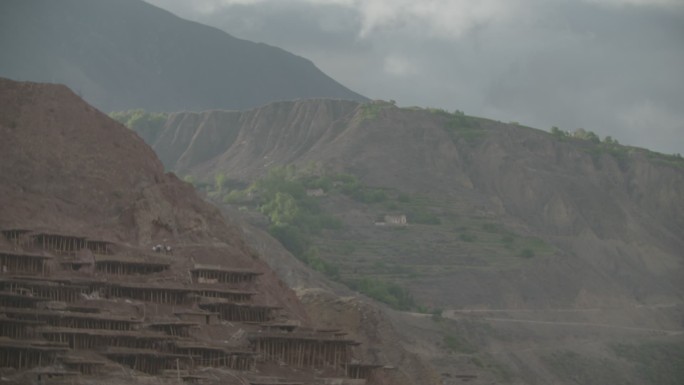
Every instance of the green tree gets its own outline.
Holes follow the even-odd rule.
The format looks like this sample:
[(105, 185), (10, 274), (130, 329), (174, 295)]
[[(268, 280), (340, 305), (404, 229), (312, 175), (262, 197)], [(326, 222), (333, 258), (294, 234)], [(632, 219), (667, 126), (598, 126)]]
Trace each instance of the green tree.
[(611, 137), (612, 136), (606, 136), (603, 142), (608, 145), (612, 146), (616, 146), (619, 145), (619, 142)]
[(111, 118), (118, 121), (127, 127), (136, 131), (159, 129), (163, 127), (167, 119), (167, 114), (163, 113), (158, 113), (148, 112), (142, 109), (127, 110), (129, 111), (112, 112), (110, 115)]
[(582, 128), (579, 128), (573, 132), (573, 137), (579, 139), (590, 141), (594, 143), (600, 143), (600, 138), (594, 132), (586, 130)]
[(305, 262), (304, 255), (310, 246), (310, 242), (302, 232), (296, 227), (285, 224), (274, 224), (269, 227), (268, 232), (275, 238), (289, 251), (296, 257)]
[(226, 181), (226, 177), (225, 175), (221, 173), (217, 173), (214, 178), (215, 182), (215, 187), (217, 191), (222, 192), (222, 190)]
[(263, 214), (268, 215), (272, 223), (277, 225), (286, 224), (294, 224), (299, 212), (299, 208), (295, 199), (290, 194), (277, 192), (274, 198), (261, 206), (260, 210)]

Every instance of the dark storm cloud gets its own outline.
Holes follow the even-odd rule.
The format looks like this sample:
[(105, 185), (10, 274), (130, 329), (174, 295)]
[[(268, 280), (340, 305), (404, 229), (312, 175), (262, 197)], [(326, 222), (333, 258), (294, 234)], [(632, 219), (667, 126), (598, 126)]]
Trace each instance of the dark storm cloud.
[[(684, 37), (684, 20), (681, 13), (663, 9), (641, 9), (633, 7), (613, 9), (578, 4), (558, 7), (555, 13), (547, 12), (547, 23), (567, 27), (568, 37), (538, 51), (523, 50), (528, 56), (511, 64), (507, 70), (497, 75), (487, 88), (487, 93), (483, 104), (499, 115), (509, 114), (519, 120), (543, 127), (557, 125), (570, 130), (581, 127), (618, 138), (629, 143), (658, 149), (667, 152), (681, 152), (684, 148), (684, 115), (682, 111), (684, 104), (684, 52), (680, 43)], [(518, 36), (516, 42), (523, 41), (524, 36)]]
[(395, 99), (402, 105), (434, 106), (507, 121), (516, 121), (543, 129), (558, 126), (567, 130), (583, 128), (614, 137), (625, 143), (647, 147), (668, 153), (684, 153), (684, 9), (677, 1), (617, 0), (506, 0), (427, 0), (420, 2), (405, 0), (205, 0), (193, 3), (176, 0), (150, 0), (154, 3), (187, 18), (218, 27), (238, 37), (278, 46), (310, 59), (331, 76), (354, 90), (372, 98)]
[(233, 30), (238, 32), (242, 35), (249, 35), (251, 39), (255, 39), (277, 45), (284, 44), (295, 47), (299, 50), (319, 50), (323, 47), (330, 47), (337, 51), (348, 51), (363, 48), (367, 43), (356, 39), (356, 35), (361, 26), (357, 11), (340, 5), (314, 5), (298, 1), (259, 2), (252, 5), (237, 5), (219, 10), (204, 17), (204, 21), (225, 30)]

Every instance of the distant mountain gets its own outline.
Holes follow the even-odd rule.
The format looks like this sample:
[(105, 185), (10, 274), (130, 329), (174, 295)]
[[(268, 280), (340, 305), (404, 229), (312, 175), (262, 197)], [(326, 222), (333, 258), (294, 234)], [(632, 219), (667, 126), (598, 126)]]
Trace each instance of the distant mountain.
[(5, 0), (0, 3), (0, 76), (23, 80), (64, 83), (101, 110), (110, 111), (140, 108), (155, 111), (234, 109), (259, 106), (272, 101), (319, 97), (358, 100), (366, 98), (351, 91), (321, 72), (312, 62), (275, 47), (239, 39), (217, 29), (182, 19), (140, 0), (107, 1), (103, 0)]

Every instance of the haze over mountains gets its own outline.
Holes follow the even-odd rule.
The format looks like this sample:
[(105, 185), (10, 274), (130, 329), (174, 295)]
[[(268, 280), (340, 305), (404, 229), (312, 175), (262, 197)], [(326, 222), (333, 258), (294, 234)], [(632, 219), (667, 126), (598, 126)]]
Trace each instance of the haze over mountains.
[[(627, 146), (586, 131), (550, 133), (523, 126), (431, 108), (400, 108), (393, 102), (369, 101), (337, 84), (307, 61), (275, 48), (236, 39), (218, 30), (183, 20), (140, 1), (8, 1), (0, 3), (0, 76), (65, 83), (73, 88), (0, 79), (0, 129), (4, 134), (0, 168), (1, 248), (34, 252), (16, 233), (56, 231), (112, 241), (116, 249), (130, 251), (133, 266), (159, 241), (177, 246), (170, 271), (149, 277), (135, 272), (136, 284), (189, 284), (188, 269), (195, 263), (258, 269), (265, 277), (258, 292), (210, 292), (214, 298), (183, 298), (190, 306), (226, 306), (236, 294), (281, 308), (290, 318), (270, 318), (262, 325), (242, 325), (229, 317), (215, 327), (198, 327), (203, 343), (248, 350), (245, 331), (281, 333), (289, 338), (298, 326), (314, 325), (335, 336), (319, 339), (321, 330), (307, 330), (304, 339), (345, 341), (344, 332), (363, 345), (354, 349), (354, 361), (322, 361), (336, 373), (308, 370), (279, 348), (256, 353), (258, 369), (239, 374), (254, 384), (358, 384), (364, 381), (345, 378), (349, 366), (368, 361), (370, 371), (389, 364), (378, 378), (369, 376), (368, 385), (441, 384), (489, 384), (680, 385), (684, 380), (680, 357), (684, 354), (684, 159)], [(77, 93), (105, 111), (141, 108), (170, 114), (132, 113), (141, 125), (135, 127), (142, 140), (78, 98)], [(203, 366), (196, 372), (206, 384), (231, 383), (231, 370), (221, 363), (212, 380)], [(193, 183), (203, 196), (220, 207), (230, 226), (180, 178)], [(62, 266), (74, 266), (74, 260), (45, 249)], [(24, 286), (2, 298), (33, 297)], [(272, 275), (265, 262), (297, 293), (297, 297)], [(142, 376), (147, 383), (164, 383), (164, 378)], [(60, 266), (57, 274), (70, 279), (73, 272)], [(162, 305), (164, 322), (176, 315)], [(164, 344), (168, 358), (179, 352)], [(255, 372), (274, 377), (254, 379)]]
[(373, 99), (395, 99), (399, 105), (459, 109), (469, 114), (546, 129), (555, 126), (568, 130), (583, 127), (604, 137), (609, 135), (625, 143), (668, 153), (684, 153), (684, 77), (680, 75), (684, 62), (684, 2), (677, 0), (560, 0), (541, 2), (537, 0), (432, 0), (421, 2), (409, 0), (332, 1), (328, 0), (206, 0), (189, 2), (182, 0), (146, 0), (182, 17), (219, 28), (241, 38), (272, 44), (311, 59), (331, 77)]
[(366, 100), (361, 96), (347, 89), (317, 69), (310, 61), (274, 47), (235, 38), (217, 29), (181, 19), (168, 12), (138, 0), (108, 1), (100, 0), (32, 1), (11, 0), (0, 3), (0, 48), (4, 54), (0, 65), (0, 75), (14, 79), (60, 83), (66, 84), (92, 104), (106, 112), (136, 108), (158, 111), (233, 109), (259, 106), (271, 101), (318, 97)]

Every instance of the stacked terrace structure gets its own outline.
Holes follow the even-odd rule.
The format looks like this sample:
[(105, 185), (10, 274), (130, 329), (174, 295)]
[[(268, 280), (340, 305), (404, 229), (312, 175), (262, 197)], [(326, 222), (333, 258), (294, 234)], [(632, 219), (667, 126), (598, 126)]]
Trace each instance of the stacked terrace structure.
[(259, 271), (220, 265), (198, 264), (183, 256), (181, 247), (172, 255), (152, 254), (138, 248), (76, 235), (23, 229), (1, 230), (0, 255), (0, 372), (10, 371), (24, 381), (48, 384), (66, 377), (74, 384), (119, 372), (125, 367), (134, 374), (171, 377), (183, 383), (215, 383), (203, 373), (208, 367), (227, 372), (244, 383), (263, 383), (265, 377), (256, 374), (267, 372), (269, 367), (283, 365), (299, 368), (294, 375), (269, 378), (273, 383), (312, 384), (323, 381), (320, 377), (334, 378), (341, 384), (358, 384), (370, 375), (370, 366), (361, 368), (352, 362), (352, 348), (357, 344), (340, 331), (304, 328), (289, 320), (280, 308), (263, 302), (259, 297)]

